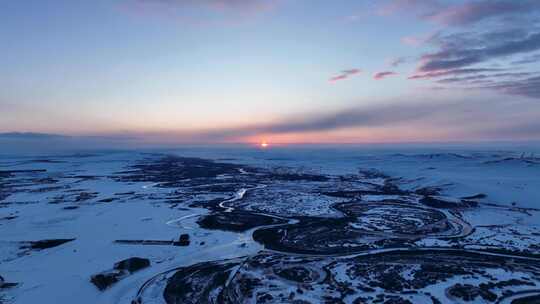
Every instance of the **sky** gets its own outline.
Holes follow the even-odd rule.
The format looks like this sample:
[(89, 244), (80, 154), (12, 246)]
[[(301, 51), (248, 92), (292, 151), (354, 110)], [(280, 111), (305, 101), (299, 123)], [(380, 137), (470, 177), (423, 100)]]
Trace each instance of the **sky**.
[(200, 142), (345, 143), (516, 140), (540, 140), (540, 1), (532, 0), (379, 0), (104, 0), (84, 1), (62, 0), (0, 1), (0, 132), (29, 132), (169, 143)]

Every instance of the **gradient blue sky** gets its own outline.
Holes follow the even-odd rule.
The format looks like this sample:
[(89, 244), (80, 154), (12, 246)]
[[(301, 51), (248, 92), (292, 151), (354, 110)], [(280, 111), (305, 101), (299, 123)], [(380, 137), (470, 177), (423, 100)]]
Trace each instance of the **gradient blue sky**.
[(0, 2), (0, 84), (0, 132), (22, 131), (78, 135), (100, 135), (125, 137), (157, 142), (228, 141), (313, 142), (385, 142), (512, 139), (521, 140), (540, 139), (540, 4), (536, 0), (496, 1), (389, 0), (384, 1), (336, 0), (104, 0), (88, 1), (58, 0), (22, 0)]

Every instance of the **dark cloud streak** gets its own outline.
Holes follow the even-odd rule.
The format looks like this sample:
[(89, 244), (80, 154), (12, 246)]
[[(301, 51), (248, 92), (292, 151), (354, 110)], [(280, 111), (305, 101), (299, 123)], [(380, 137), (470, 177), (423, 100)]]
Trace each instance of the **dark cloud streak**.
[(409, 79), (428, 79), (441, 77), (455, 75), (473, 74), (487, 72), (497, 72), (504, 71), (504, 69), (490, 68), (469, 68), (467, 69), (457, 69), (441, 71), (437, 71), (426, 73), (421, 73), (410, 76)]
[(540, 8), (540, 2), (533, 0), (503, 0), (485, 0), (481, 1), (473, 1), (455, 5), (448, 6), (442, 9), (429, 13), (423, 15), (422, 18), (428, 20), (436, 22), (445, 25), (462, 26), (471, 24), (490, 18), (508, 15), (521, 14), (527, 13), (533, 10)]
[(540, 99), (540, 75), (535, 77), (531, 77), (526, 79), (522, 79), (513, 81), (507, 81), (495, 83), (495, 84), (477, 87), (483, 89), (490, 89), (499, 91), (505, 94), (512, 95), (523, 96), (538, 99)]
[(403, 123), (415, 121), (428, 118), (434, 115), (447, 113), (456, 107), (456, 103), (450, 103), (440, 104), (434, 103), (407, 103), (403, 104), (381, 105), (372, 107), (360, 108), (352, 108), (346, 109), (332, 113), (319, 114), (310, 116), (294, 117), (275, 123), (254, 125), (237, 128), (214, 130), (197, 133), (196, 137), (208, 140), (221, 140), (232, 138), (253, 136), (258, 134), (289, 133), (320, 132), (337, 130), (346, 128), (363, 127), (367, 128), (397, 125)]
[(482, 80), (489, 79), (493, 81), (496, 79), (529, 77), (533, 75), (533, 73), (527, 72), (520, 72), (516, 73), (500, 73), (488, 75), (486, 74), (480, 74), (471, 76), (463, 77), (457, 77), (441, 79), (435, 82), (442, 84), (449, 83), (461, 83), (466, 84), (472, 81)]
[(469, 26), (489, 19), (498, 18), (503, 18), (519, 16), (520, 18), (533, 12), (540, 10), (540, 2), (536, 0), (481, 0), (467, 1), (460, 3), (450, 1), (432, 0), (394, 0), (381, 6), (378, 11), (379, 15), (389, 15), (413, 13), (420, 19), (433, 22), (445, 26)]

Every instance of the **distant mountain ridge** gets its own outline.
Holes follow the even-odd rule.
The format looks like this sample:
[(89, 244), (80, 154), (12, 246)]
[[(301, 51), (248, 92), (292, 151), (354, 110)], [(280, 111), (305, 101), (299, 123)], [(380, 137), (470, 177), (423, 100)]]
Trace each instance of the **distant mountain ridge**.
[(7, 132), (3, 133), (0, 133), (0, 138), (3, 139), (54, 139), (69, 138), (68, 136), (56, 134), (43, 133), (29, 132)]

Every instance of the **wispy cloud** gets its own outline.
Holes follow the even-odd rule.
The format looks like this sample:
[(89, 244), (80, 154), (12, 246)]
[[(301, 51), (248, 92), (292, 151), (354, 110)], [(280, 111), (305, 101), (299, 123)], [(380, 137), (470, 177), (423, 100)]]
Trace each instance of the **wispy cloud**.
[(533, 1), (525, 0), (503, 0), (483, 0), (448, 6), (439, 10), (423, 15), (424, 19), (436, 22), (445, 25), (450, 25), (459, 26), (472, 24), (486, 19), (499, 16), (530, 12), (532, 10), (540, 8), (540, 2), (532, 0)]
[(374, 74), (373, 78), (376, 80), (381, 80), (385, 78), (386, 77), (390, 76), (397, 75), (397, 73), (390, 71), (382, 71), (384, 72), (379, 72)]
[(388, 104), (369, 107), (355, 107), (339, 110), (339, 111), (289, 117), (277, 122), (265, 124), (249, 125), (244, 127), (204, 131), (197, 133), (195, 137), (206, 140), (224, 140), (232, 138), (239, 138), (265, 134), (297, 133), (310, 132), (319, 132), (330, 131), (353, 127), (378, 127), (392, 125), (419, 120), (439, 113), (443, 113), (456, 107), (454, 103), (441, 104), (433, 103), (405, 103), (403, 104)]
[(513, 95), (524, 96), (537, 99), (540, 99), (540, 76), (537, 76), (524, 79), (504, 81), (494, 83), (483, 86), (479, 86), (478, 88), (485, 89), (490, 89), (499, 91), (506, 94)]
[(398, 58), (394, 58), (390, 60), (389, 60), (388, 64), (390, 67), (394, 67), (394, 68), (399, 66), (405, 63), (409, 60), (407, 57), (396, 57)]
[(329, 81), (329, 82), (333, 83), (342, 80), (344, 80), (352, 76), (360, 73), (361, 71), (361, 70), (354, 68), (354, 69), (343, 70), (340, 74), (330, 78)]
[(470, 76), (462, 77), (456, 77), (440, 79), (435, 82), (442, 84), (454, 83), (463, 84), (478, 83), (479, 80), (482, 80), (482, 82), (493, 82), (497, 80), (510, 78), (513, 79), (533, 76), (533, 73), (527, 72), (509, 72), (507, 73), (483, 74), (479, 74)]
[(379, 6), (377, 13), (384, 16), (393, 15), (413, 14), (422, 20), (430, 21), (445, 26), (460, 26), (469, 25), (492, 18), (501, 17), (505, 17), (519, 14), (524, 15), (540, 9), (540, 2), (533, 0), (486, 0), (468, 1), (460, 3), (450, 1), (430, 0), (394, 0), (387, 2), (382, 2), (383, 4)]
[[(505, 99), (470, 101), (472, 100), (433, 100), (421, 102), (409, 102), (404, 99), (398, 102), (382, 103), (370, 106), (353, 106), (332, 111), (328, 110), (294, 114), (271, 122), (250, 124), (236, 127), (160, 132), (127, 132), (105, 136), (77, 138), (66, 140), (64, 144), (73, 147), (104, 145), (136, 145), (140, 143), (195, 143), (238, 142), (269, 135), (270, 137), (291, 134), (300, 134), (299, 139), (305, 138), (304, 135), (319, 134), (322, 138), (331, 139), (324, 134), (331, 134), (335, 131), (348, 130), (358, 141), (369, 140), (377, 140), (370, 136), (362, 137), (374, 132), (392, 138), (398, 130), (409, 129), (414, 130), (414, 140), (430, 140), (430, 134), (443, 134), (447, 137), (436, 137), (440, 140), (456, 138), (463, 139), (464, 133), (474, 139), (487, 138), (504, 139), (504, 136), (519, 138), (534, 138), (539, 139), (540, 133), (534, 133), (538, 126), (537, 118), (529, 111), (531, 102), (511, 105), (514, 109), (508, 112)], [(540, 94), (540, 77), (529, 79), (528, 84), (508, 82), (506, 86), (492, 89), (507, 90), (517, 94)], [(35, 137), (18, 134), (8, 134), (7, 137)], [(407, 134), (397, 134), (398, 138), (404, 139)], [(471, 119), (480, 115), (485, 119), (479, 120)], [(501, 121), (513, 123), (504, 126)], [(432, 132), (422, 133), (422, 130), (432, 130)]]
[[(235, 141), (267, 135), (301, 134), (324, 133), (345, 129), (372, 130), (394, 130), (401, 127), (426, 126), (442, 132), (452, 132), (458, 137), (469, 132), (480, 138), (485, 130), (490, 131), (502, 127), (499, 122), (510, 112), (503, 110), (508, 108), (504, 99), (476, 101), (472, 103), (468, 100), (464, 100), (421, 102), (406, 102), (381, 104), (368, 107), (351, 107), (331, 112), (318, 112), (286, 117), (275, 122), (255, 124), (232, 128), (225, 128), (209, 130), (201, 130), (182, 133), (175, 133), (168, 135), (177, 138), (186, 138), (204, 142)], [(527, 117), (529, 104), (525, 103), (519, 111), (513, 111), (509, 115), (513, 117), (524, 117), (512, 125), (513, 132), (518, 133), (520, 125), (526, 127), (537, 119)], [(481, 121), (470, 120), (480, 113), (487, 119)], [(540, 137), (540, 133), (535, 136)]]
[(455, 75), (473, 74), (485, 72), (497, 72), (504, 71), (503, 69), (493, 68), (470, 68), (466, 69), (456, 69), (448, 70), (436, 71), (425, 73), (418, 73), (409, 77), (409, 79), (428, 79), (442, 77), (446, 76)]
[(261, 14), (272, 10), (278, 5), (280, 0), (122, 0), (121, 7), (125, 10), (134, 14), (149, 17), (165, 17), (166, 19), (177, 20), (190, 25), (200, 26), (215, 25), (224, 25), (235, 24), (243, 22)]
[(532, 138), (534, 139), (538, 139), (538, 134), (540, 134), (540, 122), (528, 121), (530, 122), (514, 122), (510, 124), (499, 125), (499, 126), (495, 128), (489, 129), (480, 130), (476, 132), (479, 136), (490, 138), (502, 139), (528, 139)]
[(429, 10), (429, 11), (438, 9), (442, 7), (442, 5), (439, 1), (435, 0), (393, 0), (391, 1), (380, 1), (382, 3), (376, 11), (378, 14), (383, 16), (392, 15), (399, 13), (413, 12), (424, 11)]
[(425, 72), (436, 71), (460, 68), (466, 67), (471, 65), (485, 62), (494, 59), (512, 55), (526, 53), (540, 50), (540, 32), (529, 34), (525, 39), (508, 41), (494, 45), (487, 46), (483, 48), (470, 48), (466, 46), (445, 48), (435, 53), (432, 53), (422, 56), (422, 63), (418, 71)]
[(524, 64), (528, 64), (540, 62), (540, 54), (533, 54), (535, 55), (528, 56), (518, 60), (512, 62), (512, 64), (519, 65)]
[(419, 35), (413, 35), (405, 36), (400, 39), (400, 42), (404, 44), (409, 46), (418, 47), (422, 46), (426, 44), (432, 43), (437, 40), (441, 32), (437, 30), (437, 31), (432, 32), (427, 34)]
[(269, 0), (130, 0), (142, 5), (162, 5), (172, 7), (203, 7), (216, 10), (232, 10), (245, 12), (248, 11), (256, 11), (265, 10), (271, 7), (276, 2)]
[[(538, 91), (535, 87), (538, 83), (534, 69), (524, 72), (519, 66), (539, 61), (540, 41), (540, 28), (534, 18), (532, 13), (540, 14), (540, 2), (524, 0), (525, 1), (479, 1), (446, 7), (437, 14), (425, 15), (427, 19), (435, 20), (449, 27), (473, 24), (488, 19), (498, 21), (498, 26), (471, 27), (464, 30), (460, 27), (446, 30), (447, 34), (440, 33), (432, 37), (428, 43), (437, 50), (419, 56), (417, 71), (408, 79), (432, 79), (441, 85), (451, 84), (465, 88), (476, 88), (492, 90), (505, 94), (524, 96), (532, 98), (540, 98)], [(526, 23), (513, 22), (511, 27), (503, 26), (508, 16), (522, 11), (527, 12), (522, 19), (531, 21)], [(504, 67), (503, 69), (493, 68), (498, 66)], [(449, 76), (456, 76), (444, 79), (440, 78)]]

